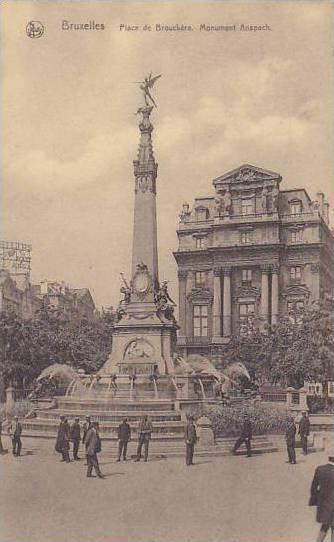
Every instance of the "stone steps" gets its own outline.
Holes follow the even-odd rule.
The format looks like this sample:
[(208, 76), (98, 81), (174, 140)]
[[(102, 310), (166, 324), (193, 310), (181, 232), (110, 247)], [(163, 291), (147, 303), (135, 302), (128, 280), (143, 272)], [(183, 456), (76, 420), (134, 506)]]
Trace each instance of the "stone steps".
[(57, 400), (57, 408), (64, 410), (73, 410), (73, 409), (86, 415), (89, 411), (94, 410), (99, 411), (108, 409), (108, 410), (125, 412), (134, 411), (139, 411), (143, 412), (149, 411), (153, 412), (158, 411), (175, 411), (174, 405), (174, 401), (168, 400), (139, 400), (127, 401), (119, 399), (107, 399), (101, 398), (91, 399), (62, 398)]
[[(181, 415), (174, 410), (160, 411), (146, 411), (142, 410), (137, 412), (122, 410), (115, 411), (109, 410), (94, 410), (92, 409), (86, 412), (95, 420), (106, 422), (113, 422), (114, 421), (120, 423), (125, 418), (127, 418), (129, 422), (135, 422), (144, 415), (148, 415), (152, 422), (157, 421), (181, 421)], [(56, 409), (44, 410), (38, 410), (36, 413), (39, 420), (56, 420), (59, 424), (59, 418), (62, 414), (67, 417), (69, 421), (74, 419), (75, 417), (79, 417), (82, 423), (85, 419), (85, 414), (75, 409), (70, 409), (72, 410), (55, 408)]]

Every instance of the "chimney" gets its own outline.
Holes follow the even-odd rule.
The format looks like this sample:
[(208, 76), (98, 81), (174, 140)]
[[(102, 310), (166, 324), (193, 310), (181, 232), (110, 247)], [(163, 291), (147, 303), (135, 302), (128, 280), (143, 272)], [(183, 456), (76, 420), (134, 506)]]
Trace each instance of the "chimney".
[(323, 206), (324, 212), (323, 216), (324, 220), (327, 225), (329, 224), (329, 210), (330, 204), (328, 202), (324, 202)]
[(320, 216), (324, 217), (324, 193), (320, 192), (317, 192), (316, 196), (319, 203), (319, 210)]

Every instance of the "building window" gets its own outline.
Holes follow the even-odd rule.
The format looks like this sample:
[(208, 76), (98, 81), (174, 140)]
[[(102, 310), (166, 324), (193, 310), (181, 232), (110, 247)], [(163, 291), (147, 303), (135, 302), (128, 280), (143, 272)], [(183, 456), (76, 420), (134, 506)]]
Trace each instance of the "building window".
[(254, 201), (251, 199), (244, 199), (246, 200), (242, 200), (241, 209), (242, 215), (250, 215), (254, 213)]
[(242, 272), (242, 285), (245, 286), (250, 286), (252, 282), (252, 270), (250, 269), (243, 269)]
[(195, 287), (197, 288), (201, 288), (205, 285), (206, 279), (206, 273), (203, 271), (196, 271), (195, 274)]
[(243, 303), (239, 305), (239, 318), (240, 334), (244, 336), (249, 335), (253, 332), (254, 328), (255, 303)]
[(297, 283), (301, 281), (301, 266), (292, 266), (290, 269), (290, 278), (291, 282)]
[(294, 324), (301, 324), (302, 322), (302, 318), (304, 310), (304, 301), (302, 300), (298, 300), (296, 301), (288, 301), (287, 305), (289, 320)]
[(196, 249), (201, 249), (205, 248), (205, 239), (202, 237), (197, 237), (196, 240)]
[(208, 337), (208, 305), (194, 305), (193, 310), (193, 331), (194, 337)]
[(249, 231), (243, 231), (245, 232), (241, 232), (241, 244), (250, 244), (251, 242), (251, 232)]
[(290, 209), (290, 214), (297, 215), (295, 214), (300, 214), (302, 209), (302, 205), (300, 200), (296, 200), (289, 203)]
[(295, 230), (291, 231), (291, 242), (293, 243), (297, 243), (302, 241), (302, 233), (303, 233), (302, 229), (297, 229), (299, 230)]
[(208, 218), (209, 213), (207, 208), (198, 208), (196, 211), (196, 217), (197, 221), (206, 221)]

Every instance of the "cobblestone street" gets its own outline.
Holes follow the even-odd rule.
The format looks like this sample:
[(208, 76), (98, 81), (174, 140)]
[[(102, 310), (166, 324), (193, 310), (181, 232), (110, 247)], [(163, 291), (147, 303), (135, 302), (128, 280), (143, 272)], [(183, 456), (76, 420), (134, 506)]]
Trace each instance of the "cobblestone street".
[[(0, 537), (3, 542), (168, 542), (314, 542), (319, 525), (315, 524), (315, 509), (308, 506), (309, 489), (315, 467), (327, 461), (326, 452), (311, 454), (305, 458), (298, 451), (297, 466), (286, 464), (286, 454), (281, 452), (252, 457), (197, 458), (195, 466), (186, 467), (182, 458), (165, 459), (152, 457), (148, 463), (136, 463), (132, 461), (117, 463), (108, 451), (107, 442), (100, 457), (101, 468), (106, 476), (104, 480), (86, 478), (84, 462), (61, 463), (59, 455), (53, 452), (53, 441), (24, 439), (23, 457), (15, 458), (9, 454), (0, 457), (1, 486), (1, 524)], [(9, 442), (4, 438), (4, 445), (9, 449)]]

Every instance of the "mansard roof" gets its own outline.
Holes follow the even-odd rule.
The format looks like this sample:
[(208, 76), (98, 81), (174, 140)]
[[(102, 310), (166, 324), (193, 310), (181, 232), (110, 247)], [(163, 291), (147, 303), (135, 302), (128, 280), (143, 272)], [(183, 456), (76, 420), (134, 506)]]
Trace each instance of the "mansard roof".
[(266, 180), (267, 181), (275, 180), (279, 182), (281, 181), (281, 177), (279, 173), (269, 170), (264, 169), (250, 164), (243, 164), (237, 168), (226, 173), (218, 177), (213, 180), (213, 185), (226, 184), (238, 182), (244, 182), (249, 183), (262, 181)]

